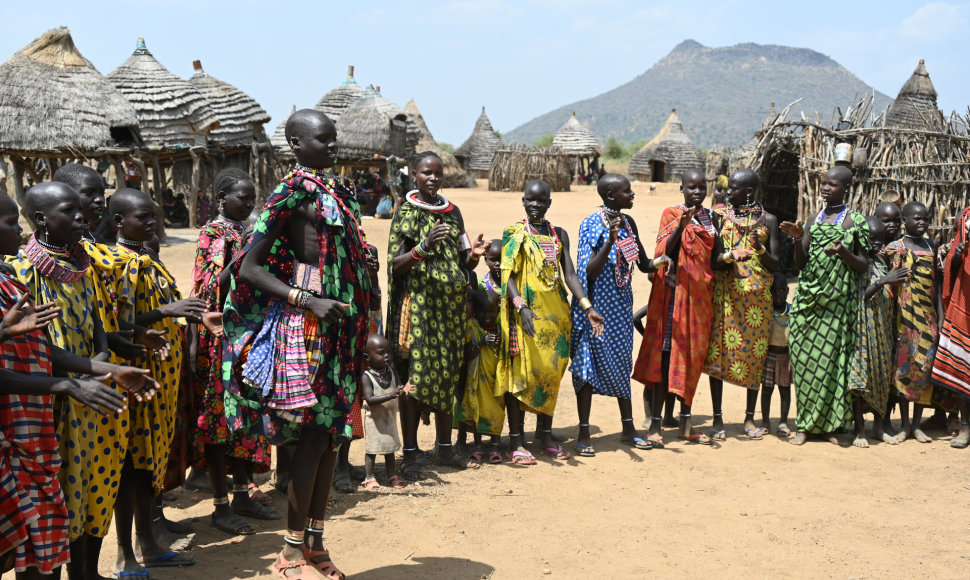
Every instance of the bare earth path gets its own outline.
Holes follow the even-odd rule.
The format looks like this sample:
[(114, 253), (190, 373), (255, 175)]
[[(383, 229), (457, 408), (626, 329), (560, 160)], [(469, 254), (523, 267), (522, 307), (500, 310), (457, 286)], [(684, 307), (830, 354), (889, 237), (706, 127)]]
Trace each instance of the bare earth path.
[[(868, 451), (813, 441), (799, 449), (770, 435), (760, 442), (743, 438), (743, 389), (726, 385), (724, 405), (729, 440), (712, 448), (681, 443), (673, 430), (666, 430), (667, 449), (639, 452), (618, 444), (619, 418), (615, 402), (601, 397), (594, 399), (592, 418), (597, 456), (558, 463), (540, 458), (537, 467), (487, 466), (470, 472), (441, 468), (436, 478), (397, 492), (338, 494), (336, 509), (327, 524), (326, 542), (338, 566), (354, 578), (515, 578), (740, 577), (967, 577), (968, 556), (963, 546), (970, 502), (967, 452), (950, 449), (942, 432), (932, 445), (909, 441), (898, 447), (875, 443)], [(197, 533), (191, 554), (199, 563), (187, 569), (152, 569), (154, 579), (213, 580), (266, 577), (280, 545), (285, 521), (257, 522), (259, 534), (234, 540), (208, 526), (211, 503), (205, 495), (178, 490), (178, 500), (165, 510), (171, 519), (192, 521)], [(503, 227), (522, 216), (518, 193), (487, 192), (482, 181), (479, 189), (444, 192), (461, 207), (470, 234), (500, 237)], [(661, 184), (651, 196), (646, 184), (633, 184), (638, 196), (632, 213), (651, 248), (662, 209), (681, 200), (674, 186)], [(584, 187), (570, 193), (555, 193), (549, 217), (575, 238), (579, 223), (599, 202), (593, 189)], [(187, 291), (194, 252), (194, 233), (180, 229), (172, 234), (189, 242), (164, 246), (161, 255)], [(571, 439), (565, 445), (571, 452), (577, 424), (575, 401), (567, 373), (555, 420), (555, 431)], [(709, 431), (711, 409), (706, 376), (702, 378), (694, 410), (695, 421)], [(366, 220), (370, 241), (385, 250), (389, 220)], [(100, 571), (113, 572), (115, 543), (113, 530), (105, 542)], [(645, 275), (634, 277), (636, 306), (644, 305), (650, 288)], [(432, 448), (433, 428), (420, 430), (422, 448)], [(363, 444), (352, 446), (351, 462), (363, 464)], [(286, 498), (271, 491), (277, 511), (285, 514)], [(636, 400), (637, 424), (642, 418), (642, 406)], [(642, 389), (634, 383), (634, 399)]]

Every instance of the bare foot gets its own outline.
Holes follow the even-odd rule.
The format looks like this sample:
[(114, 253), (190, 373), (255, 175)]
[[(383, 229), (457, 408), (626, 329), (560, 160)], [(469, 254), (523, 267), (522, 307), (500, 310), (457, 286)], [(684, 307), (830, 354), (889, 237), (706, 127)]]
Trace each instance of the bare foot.
[(915, 428), (913, 431), (913, 435), (916, 440), (921, 443), (929, 443), (934, 440), (926, 434), (921, 428)]
[(956, 437), (950, 441), (950, 446), (954, 448), (962, 449), (970, 445), (970, 425), (962, 425)]
[(908, 439), (908, 435), (907, 430), (904, 429), (899, 431), (897, 435), (895, 437), (897, 444), (901, 443)]
[(879, 428), (874, 425), (874, 427), (870, 434), (873, 439), (892, 445), (898, 445), (898, 442), (895, 436), (886, 433), (883, 429)]
[(789, 438), (789, 442), (794, 445), (798, 445), (799, 446), (804, 445), (807, 440), (807, 434), (802, 432), (798, 432)]
[(949, 434), (955, 436), (960, 432), (961, 426), (958, 415), (954, 414), (949, 417), (947, 425), (947, 429)]
[(840, 446), (840, 443), (837, 437), (834, 433), (828, 433), (823, 436), (826, 441), (837, 446)]
[(859, 435), (857, 434), (852, 443), (853, 446), (859, 448), (869, 448), (869, 444), (867, 438), (863, 435)]
[(776, 433), (779, 437), (787, 438), (791, 436), (791, 431), (789, 427), (786, 422), (780, 422), (777, 428)]

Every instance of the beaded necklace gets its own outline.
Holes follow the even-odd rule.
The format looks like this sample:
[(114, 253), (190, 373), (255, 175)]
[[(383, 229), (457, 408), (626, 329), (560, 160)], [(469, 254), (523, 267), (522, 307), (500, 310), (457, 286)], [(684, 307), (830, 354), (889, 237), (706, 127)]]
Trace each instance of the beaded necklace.
[(50, 245), (42, 242), (33, 236), (24, 251), (24, 255), (37, 270), (40, 275), (37, 279), (38, 284), (47, 302), (54, 302), (56, 297), (50, 287), (44, 282), (48, 279), (64, 284), (73, 284), (81, 282), (83, 286), (82, 295), (80, 300), (85, 310), (78, 317), (78, 326), (73, 326), (68, 323), (65, 315), (58, 318), (64, 326), (80, 333), (90, 313), (90, 304), (88, 298), (88, 286), (81, 281), (90, 266), (90, 257), (80, 244), (75, 244), (69, 253), (67, 247), (60, 251), (54, 252), (73, 262), (77, 270), (59, 263), (49, 254), (45, 247)]
[[(732, 206), (729, 209), (727, 218), (737, 226), (731, 233), (731, 247), (735, 248), (742, 244), (746, 244), (748, 238), (747, 234), (751, 228), (758, 226), (764, 221), (764, 210), (760, 203), (754, 202), (736, 208)], [(738, 232), (739, 239), (735, 241), (734, 236), (735, 232)], [(742, 224), (739, 218), (744, 218), (744, 223)]]
[[(538, 244), (544, 255), (543, 265), (539, 276), (548, 287), (554, 286), (560, 280), (560, 271), (558, 257), (558, 252), (560, 241), (554, 227), (547, 220), (543, 219), (541, 224), (532, 224), (527, 217), (522, 220), (526, 232), (534, 242)], [(534, 229), (533, 225), (541, 225), (545, 227), (550, 234), (544, 236)], [(551, 240), (545, 238), (551, 238)]]
[[(337, 203), (346, 215), (353, 221), (357, 235), (362, 247), (366, 247), (366, 236), (356, 217), (341, 199), (339, 195), (331, 188), (326, 186), (321, 179), (332, 177), (318, 170), (313, 170), (309, 173), (301, 169), (301, 165), (297, 164), (297, 167), (291, 175), (294, 177), (301, 177), (308, 179), (316, 184), (326, 191)], [(317, 202), (318, 209), (321, 202), (318, 197)], [(351, 191), (350, 194), (355, 193)]]
[(778, 312), (772, 309), (773, 318), (777, 324), (783, 327), (787, 327), (789, 324), (789, 316), (791, 305), (786, 303), (785, 309), (782, 315), (784, 318), (784, 322), (780, 321), (778, 317)]
[(919, 246), (924, 247), (928, 250), (933, 249), (929, 242), (926, 238), (919, 236), (915, 236), (907, 234), (904, 234), (904, 238), (908, 238), (914, 242), (919, 241)]
[[(837, 217), (833, 225), (840, 226), (844, 221), (848, 211), (848, 208), (846, 204), (841, 204), (842, 208), (843, 208)], [(819, 213), (816, 219), (816, 224), (822, 224), (824, 220), (825, 211), (823, 208)], [(837, 207), (840, 207), (837, 205), (835, 206), (830, 206), (826, 209)]]
[(629, 284), (632, 277), (633, 267), (639, 260), (639, 249), (636, 241), (636, 237), (631, 228), (626, 217), (621, 212), (609, 209), (605, 206), (601, 206), (599, 212), (603, 224), (608, 230), (613, 219), (620, 218), (620, 225), (627, 234), (626, 238), (617, 238), (615, 245), (617, 249), (617, 264), (615, 272), (616, 286), (623, 287)]
[(47, 250), (53, 253), (60, 254), (68, 254), (68, 250), (67, 246), (58, 246), (50, 243), (35, 236), (36, 241), (38, 245)]
[(486, 272), (482, 279), (483, 284), (487, 290), (500, 294), (500, 289), (497, 283), (493, 280), (490, 272)]
[(445, 213), (449, 211), (453, 208), (453, 204), (449, 200), (439, 193), (435, 197), (436, 202), (434, 204), (422, 201), (419, 197), (419, 190), (412, 190), (406, 194), (406, 201), (419, 208), (436, 213)]

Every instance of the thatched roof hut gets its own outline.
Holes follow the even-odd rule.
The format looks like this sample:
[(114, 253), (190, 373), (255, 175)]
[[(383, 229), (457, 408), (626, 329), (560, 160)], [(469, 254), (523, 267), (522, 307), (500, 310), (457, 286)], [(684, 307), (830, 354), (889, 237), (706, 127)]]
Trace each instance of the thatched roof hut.
[(901, 89), (896, 99), (890, 108), (886, 117), (886, 126), (911, 129), (939, 131), (943, 129), (944, 122), (942, 114), (937, 106), (937, 93), (925, 67), (925, 61), (921, 59), (916, 69)]
[(344, 111), (365, 95), (364, 90), (356, 81), (354, 75), (355, 67), (352, 65), (348, 67), (347, 78), (339, 85), (324, 95), (313, 108), (324, 113), (332, 120), (337, 123)]
[(581, 124), (576, 117), (576, 113), (572, 112), (571, 118), (554, 134), (553, 146), (558, 147), (566, 153), (580, 157), (597, 157), (601, 154), (602, 149), (590, 130)]
[(704, 160), (700, 152), (685, 132), (675, 108), (657, 135), (632, 157), (629, 166), (629, 172), (632, 178), (642, 181), (671, 182), (678, 181), (685, 170), (704, 167)]
[(202, 68), (201, 61), (197, 60), (193, 62), (194, 74), (188, 81), (197, 88), (208, 101), (209, 105), (220, 125), (209, 133), (209, 141), (219, 144), (248, 146), (254, 142), (265, 142), (266, 137), (263, 125), (270, 121), (270, 115), (251, 97), (234, 86), (209, 75)]
[(107, 79), (117, 88), (134, 107), (145, 144), (152, 148), (160, 148), (176, 146), (205, 146), (208, 133), (218, 125), (218, 119), (209, 106), (208, 101), (194, 85), (170, 72), (156, 60), (146, 47), (143, 39), (139, 38), (133, 54), (117, 68), (107, 75)]
[(76, 48), (68, 28), (61, 27), (49, 30), (19, 51), (0, 67), (0, 150), (30, 153), (58, 157), (68, 152), (82, 156), (107, 148), (137, 145), (138, 123), (133, 107), (125, 99)]
[[(750, 165), (762, 177), (762, 196), (765, 207), (781, 219), (806, 221), (816, 215), (822, 204), (817, 194), (821, 177), (837, 160), (850, 166), (854, 175), (854, 184), (846, 202), (861, 213), (871, 213), (884, 193), (890, 189), (899, 192), (902, 203), (920, 201), (929, 207), (932, 223), (930, 233), (939, 239), (948, 237), (956, 214), (970, 203), (970, 135), (952, 129), (955, 124), (945, 123), (939, 131), (890, 125), (888, 114), (875, 114), (871, 109), (873, 99), (870, 95), (835, 117), (834, 127), (827, 127), (804, 120), (788, 120), (789, 106), (761, 138)], [(922, 116), (933, 112), (923, 109)]]
[(375, 91), (365, 95), (344, 111), (341, 116), (341, 122), (337, 125), (338, 151), (338, 164), (346, 166), (359, 165), (370, 166), (376, 161), (391, 155), (402, 157), (408, 154), (407, 139), (407, 115), (398, 106)]
[(518, 145), (502, 147), (495, 151), (488, 175), (489, 191), (509, 191), (522, 192), (528, 182), (534, 179), (543, 179), (549, 184), (551, 191), (570, 191), (571, 172), (575, 157), (558, 147), (542, 148)]
[(416, 151), (431, 151), (435, 153), (441, 158), (444, 165), (444, 188), (468, 187), (474, 186), (474, 178), (467, 174), (453, 154), (446, 151), (435, 141), (423, 117), (414, 100), (410, 99), (406, 105), (404, 110), (417, 129), (419, 137), (416, 147)]
[(487, 177), (495, 151), (504, 145), (503, 141), (494, 130), (485, 112), (484, 105), (482, 111), (469, 138), (453, 153), (469, 173), (476, 177)]
[(289, 151), (289, 146), (286, 140), (285, 133), (285, 129), (286, 123), (291, 115), (296, 111), (296, 105), (292, 105), (291, 113), (278, 124), (270, 140), (271, 145), (276, 149), (278, 153), (281, 151)]

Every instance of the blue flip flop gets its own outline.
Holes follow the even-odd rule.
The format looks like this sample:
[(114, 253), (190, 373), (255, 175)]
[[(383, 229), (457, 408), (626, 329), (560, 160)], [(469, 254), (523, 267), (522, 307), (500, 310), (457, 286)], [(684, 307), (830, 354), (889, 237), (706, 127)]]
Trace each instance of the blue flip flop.
[(581, 443), (577, 442), (576, 447), (577, 455), (584, 457), (594, 457), (596, 453), (592, 445), (585, 445)]
[(653, 443), (640, 437), (634, 437), (631, 439), (621, 439), (621, 443), (625, 445), (633, 447), (640, 450), (650, 450), (654, 447)]
[(159, 567), (179, 567), (193, 565), (195, 564), (195, 560), (191, 558), (184, 560), (177, 560), (175, 559), (183, 554), (174, 551), (170, 551), (159, 555), (141, 564), (146, 568)]
[(149, 572), (145, 569), (135, 571), (120, 571), (116, 572), (115, 576), (120, 580), (128, 578), (149, 578)]

